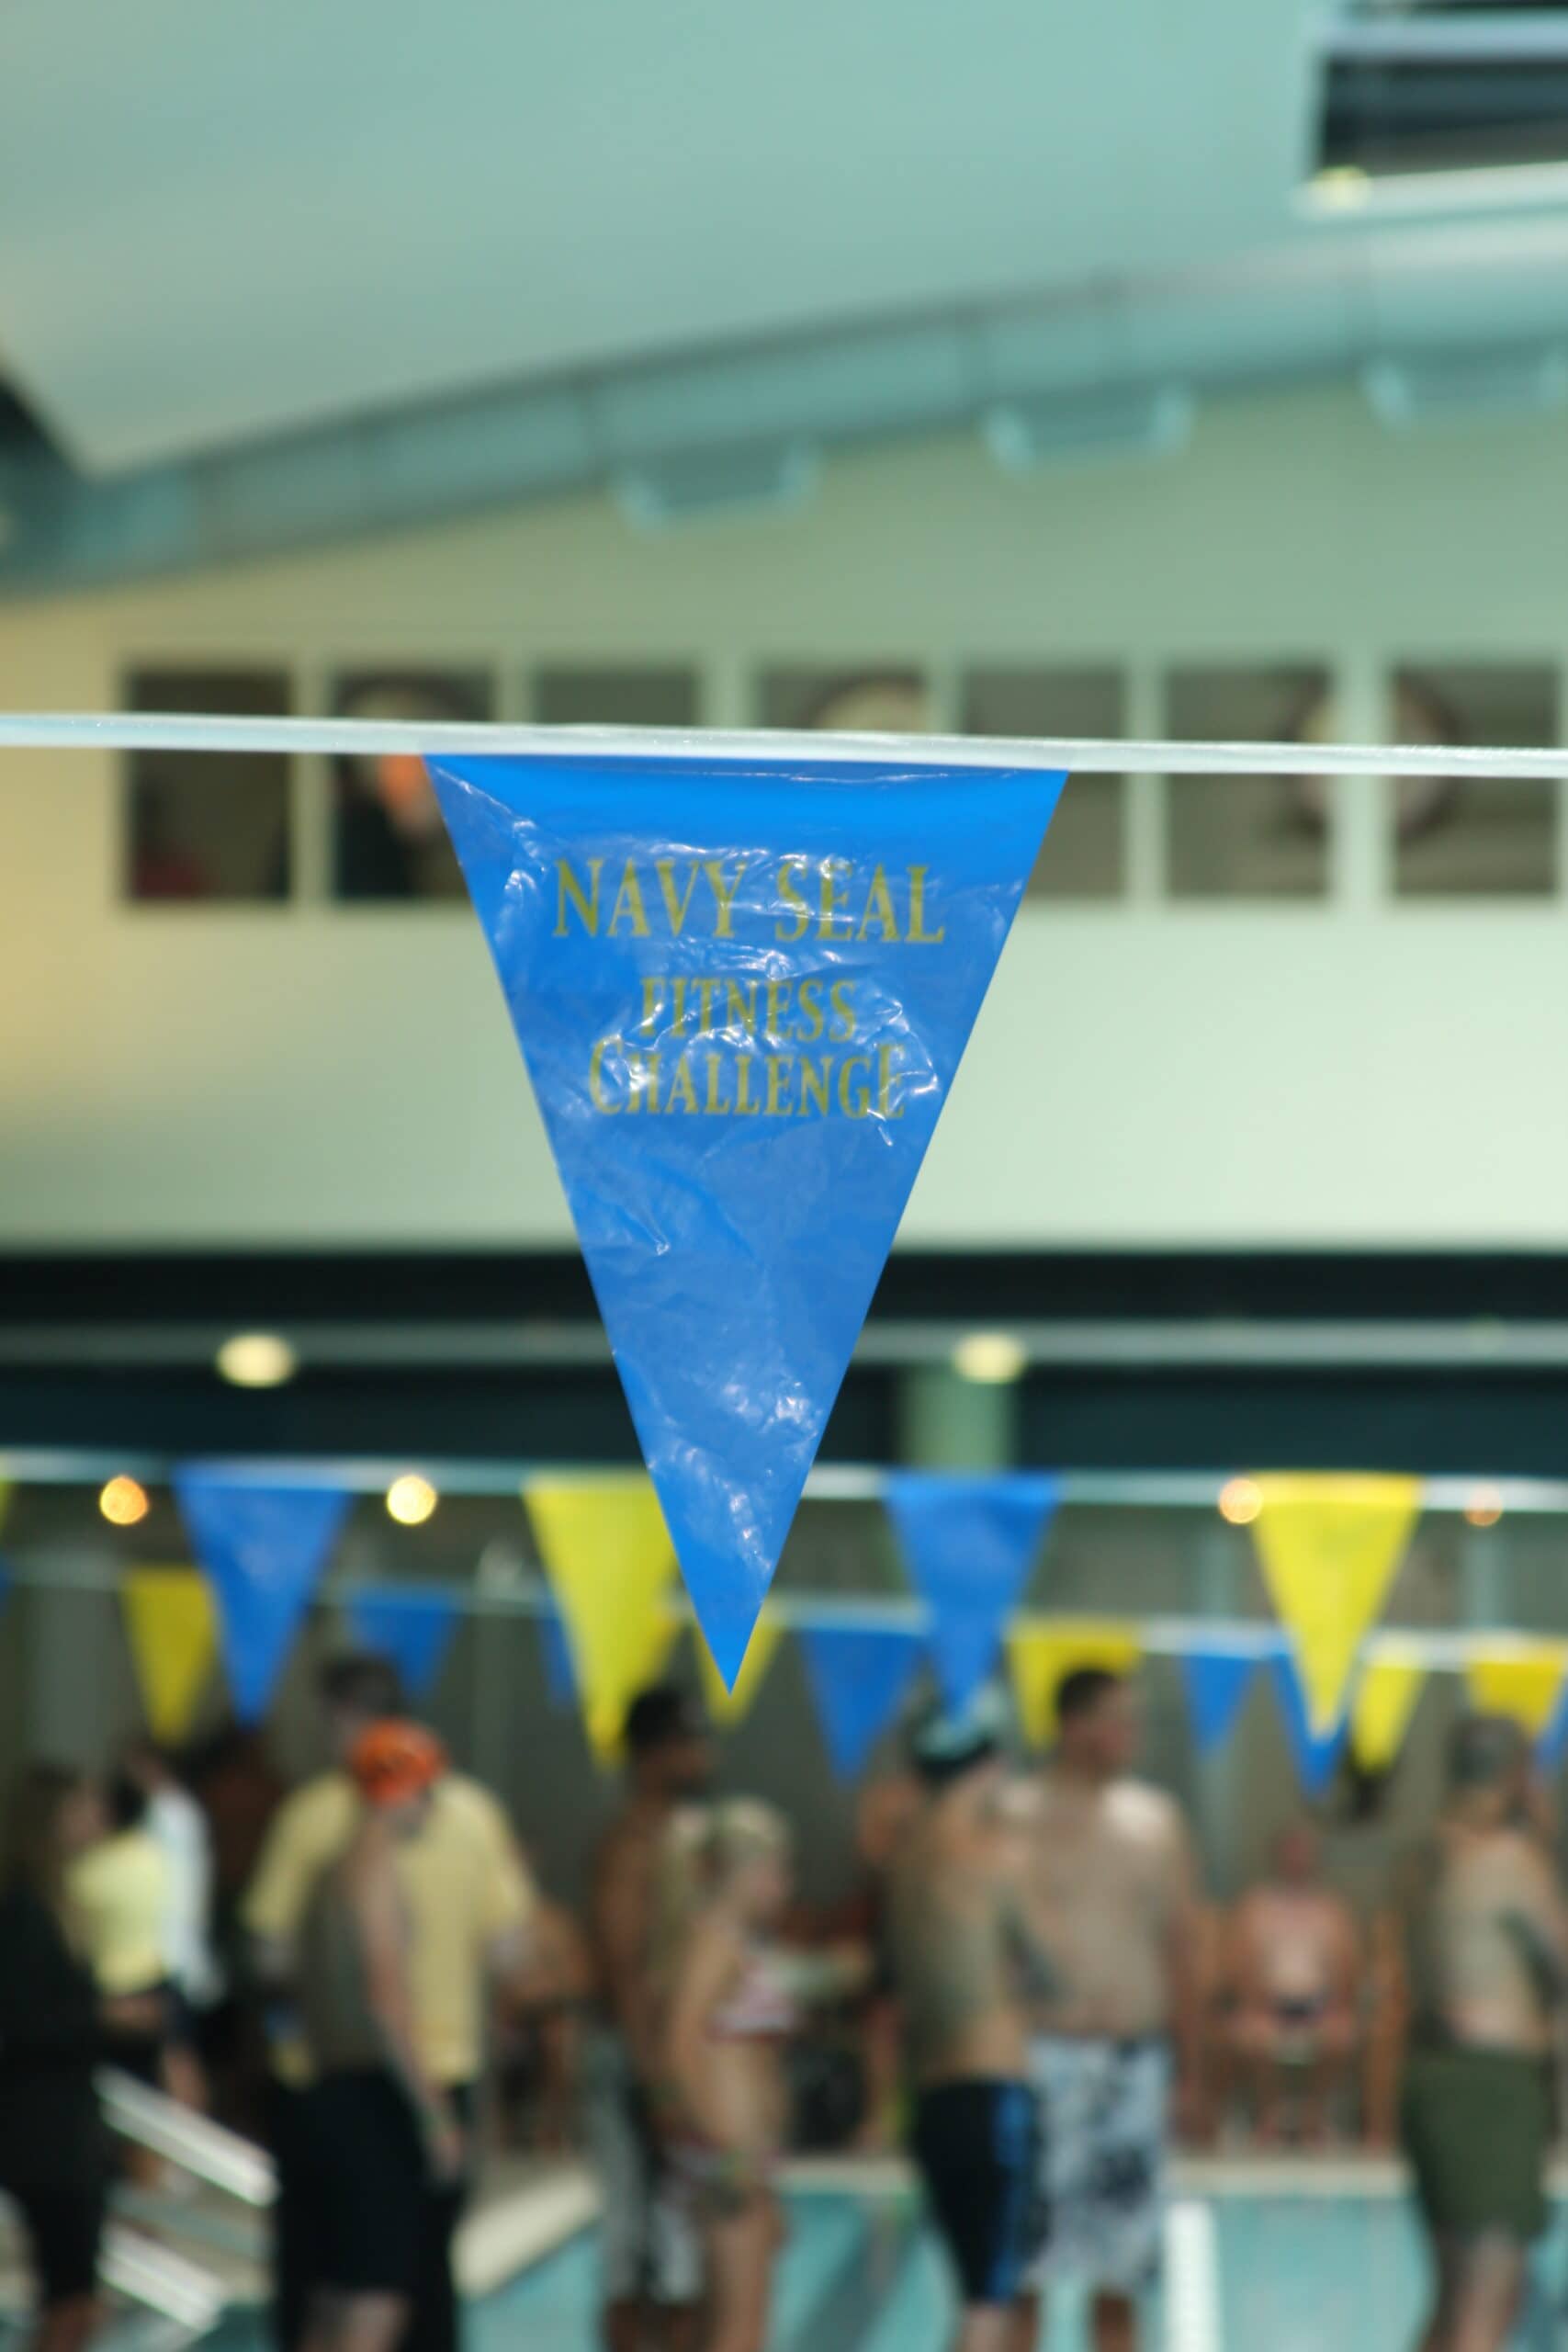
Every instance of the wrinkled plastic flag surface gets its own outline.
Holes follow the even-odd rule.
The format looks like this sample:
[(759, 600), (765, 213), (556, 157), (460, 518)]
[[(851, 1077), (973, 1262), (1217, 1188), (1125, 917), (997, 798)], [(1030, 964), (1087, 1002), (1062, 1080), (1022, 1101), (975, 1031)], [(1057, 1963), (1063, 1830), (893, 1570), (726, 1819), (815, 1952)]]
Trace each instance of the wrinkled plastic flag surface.
[(627, 760), (433, 759), (430, 768), (525, 1055), (637, 1429), (696, 1612), (726, 1680), (738, 1670), (883, 1264), (1065, 779), (1058, 774), (892, 765)]

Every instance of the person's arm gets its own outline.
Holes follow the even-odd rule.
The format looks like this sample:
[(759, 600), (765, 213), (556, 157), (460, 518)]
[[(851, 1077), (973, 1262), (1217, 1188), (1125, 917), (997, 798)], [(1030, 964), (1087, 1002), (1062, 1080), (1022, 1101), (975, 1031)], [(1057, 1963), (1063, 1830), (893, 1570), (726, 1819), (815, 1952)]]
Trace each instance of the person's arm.
[(1556, 1871), (1530, 1831), (1520, 1835), (1517, 1862), (1517, 1897), (1501, 1910), (1500, 1918), (1524, 1961), (1543, 2009), (1561, 2009), (1568, 2001), (1568, 1913)]
[(311, 1889), (337, 1841), (322, 1836), (311, 1812), (319, 1792), (307, 1789), (284, 1803), (275, 1816), (241, 1908), (251, 1973), (265, 1988), (287, 1988), (293, 1973), (295, 1942)]
[(637, 2064), (645, 2069), (652, 2056), (653, 1997), (647, 1962), (652, 1912), (655, 1858), (651, 1849), (641, 1843), (630, 1849), (614, 1839), (601, 1850), (591, 1901), (592, 1939), (606, 1997)]
[(387, 1858), (379, 1858), (351, 1866), (347, 1891), (361, 1943), (368, 2003), (391, 2066), (402, 2083), (423, 2127), (434, 2171), (443, 2177), (457, 2174), (461, 2165), (461, 2140), (450, 2101), (430, 2082), (415, 2041), (404, 1953), (404, 1926), (394, 1872)]
[(861, 1993), (871, 1984), (874, 1972), (874, 1957), (869, 1946), (851, 1941), (814, 1949), (775, 1948), (772, 1961), (787, 1993), (802, 2007), (826, 2007)]
[(715, 2071), (709, 2023), (734, 1984), (742, 1962), (728, 1930), (711, 1922), (699, 1922), (692, 1932), (675, 1974), (669, 2007), (664, 2052), (670, 2087), (685, 2120), (715, 2148), (750, 2153), (737, 2147), (726, 2110), (713, 2097)]
[(1196, 1861), (1185, 1825), (1173, 1806), (1169, 1825), (1169, 1896), (1166, 1926), (1165, 1954), (1171, 2028), (1177, 2064), (1176, 2103), (1179, 2128), (1189, 2137), (1201, 2132), (1206, 2120), (1207, 1992), (1202, 1917)]
[(1002, 1928), (1021, 1998), (1032, 2013), (1048, 2011), (1064, 1997), (1066, 1984), (1058, 1954), (1054, 1951), (1042, 1930), (1038, 1912), (1032, 1899), (1033, 1847), (1021, 1824), (1010, 1815), (999, 1811), (992, 1826), (990, 1853), (997, 1882)]
[(540, 1898), (506, 1813), (488, 1791), (469, 1783), (469, 1795), (475, 1806), (483, 1856), (480, 1935), (487, 1966), (493, 1977), (505, 1980), (528, 1965)]

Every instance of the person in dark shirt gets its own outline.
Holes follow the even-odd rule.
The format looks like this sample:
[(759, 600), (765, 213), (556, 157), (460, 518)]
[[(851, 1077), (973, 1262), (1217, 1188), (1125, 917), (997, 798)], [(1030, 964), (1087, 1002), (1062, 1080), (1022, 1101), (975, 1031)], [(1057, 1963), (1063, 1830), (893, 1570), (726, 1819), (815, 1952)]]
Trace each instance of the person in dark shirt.
[[(108, 2177), (107, 2144), (93, 2079), (107, 2020), (91, 1974), (73, 1954), (67, 1935), (65, 1882), (69, 1864), (97, 1836), (103, 1816), (95, 1789), (83, 1776), (56, 1767), (36, 1766), (28, 1772), (17, 1795), (0, 1900), (0, 2188), (18, 2210), (30, 2245), (41, 2311), (32, 2352), (80, 2352), (97, 2323), (96, 2272)], [(120, 2003), (112, 2021), (128, 2028), (138, 2021)]]

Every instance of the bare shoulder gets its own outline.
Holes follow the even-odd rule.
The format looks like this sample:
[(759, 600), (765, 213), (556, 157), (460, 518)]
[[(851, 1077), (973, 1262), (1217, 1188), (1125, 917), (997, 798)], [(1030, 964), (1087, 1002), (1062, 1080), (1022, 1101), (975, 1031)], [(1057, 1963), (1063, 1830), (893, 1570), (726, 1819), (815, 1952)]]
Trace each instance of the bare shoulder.
[(1116, 1782), (1106, 1793), (1106, 1815), (1120, 1832), (1143, 1843), (1174, 1850), (1184, 1848), (1189, 1838), (1185, 1816), (1179, 1804), (1168, 1793), (1143, 1781), (1128, 1778)]

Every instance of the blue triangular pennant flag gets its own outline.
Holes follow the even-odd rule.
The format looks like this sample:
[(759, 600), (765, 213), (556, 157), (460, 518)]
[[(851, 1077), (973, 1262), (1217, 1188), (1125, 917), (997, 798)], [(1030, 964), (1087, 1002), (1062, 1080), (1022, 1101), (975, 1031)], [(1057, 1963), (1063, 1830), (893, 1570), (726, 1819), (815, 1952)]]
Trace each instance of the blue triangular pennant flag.
[(700, 1623), (726, 1682), (733, 1685), (864, 1315), (1065, 779), (1046, 773), (760, 759), (738, 763), (632, 757), (434, 760), (430, 772), (502, 980), (640, 1442)]
[(922, 1657), (925, 1645), (921, 1635), (897, 1627), (817, 1625), (800, 1628), (798, 1638), (831, 1761), (840, 1778), (852, 1781), (863, 1770), (875, 1743), (895, 1714)]
[(1322, 1794), (1332, 1780), (1347, 1741), (1349, 1725), (1348, 1707), (1327, 1733), (1314, 1733), (1294, 1659), (1286, 1654), (1277, 1654), (1271, 1661), (1280, 1711), (1303, 1792), (1311, 1798)]
[(1542, 1773), (1551, 1775), (1557, 1772), (1568, 1749), (1568, 1680), (1566, 1679), (1553, 1711), (1537, 1739), (1535, 1752), (1537, 1766)]
[(436, 1586), (395, 1586), (355, 1596), (347, 1611), (355, 1640), (392, 1659), (410, 1694), (423, 1699), (434, 1685), (462, 1613), (459, 1601), (452, 1590)]
[(962, 1709), (993, 1670), (1008, 1619), (1022, 1595), (1032, 1566), (1059, 1499), (1059, 1480), (1049, 1473), (969, 1474), (896, 1471), (888, 1475), (884, 1496), (911, 1579), (931, 1615), (931, 1652), (944, 1700), (951, 1708)]
[(565, 1623), (559, 1612), (552, 1607), (538, 1621), (547, 1696), (552, 1705), (560, 1708), (575, 1707), (578, 1698), (576, 1670)]
[(202, 1466), (177, 1470), (173, 1483), (197, 1559), (213, 1585), (220, 1617), (225, 1666), (237, 1713), (244, 1722), (262, 1716), (350, 1505), (351, 1496), (340, 1487), (292, 1469), (281, 1475)]
[(1182, 1654), (1181, 1669), (1194, 1738), (1200, 1755), (1207, 1756), (1229, 1736), (1254, 1679), (1260, 1661), (1258, 1652), (1224, 1648), (1190, 1650)]

